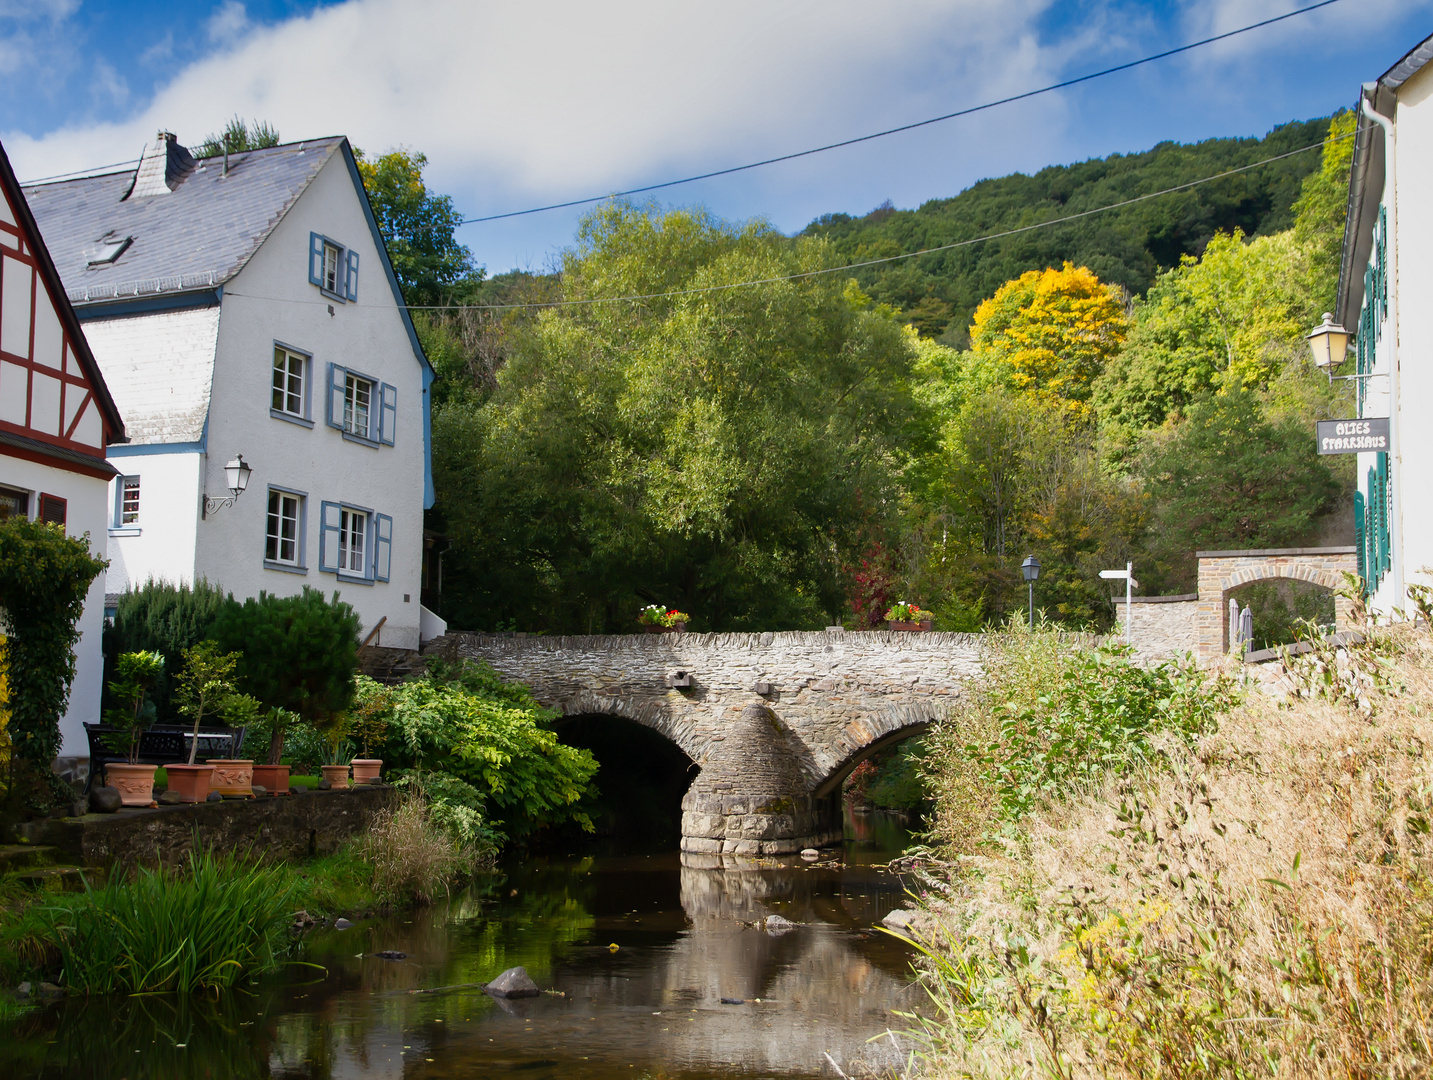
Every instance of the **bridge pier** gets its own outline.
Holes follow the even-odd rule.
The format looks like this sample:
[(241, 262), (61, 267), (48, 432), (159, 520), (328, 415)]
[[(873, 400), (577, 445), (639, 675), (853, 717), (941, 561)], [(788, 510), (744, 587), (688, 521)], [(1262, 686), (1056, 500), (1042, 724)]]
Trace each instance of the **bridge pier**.
[(795, 853), (801, 849), (839, 842), (843, 833), (839, 790), (825, 796), (815, 797), (801, 767), (801, 744), (765, 705), (753, 704), (743, 710), (738, 721), (732, 725), (682, 801), (682, 851), (685, 855), (754, 857)]

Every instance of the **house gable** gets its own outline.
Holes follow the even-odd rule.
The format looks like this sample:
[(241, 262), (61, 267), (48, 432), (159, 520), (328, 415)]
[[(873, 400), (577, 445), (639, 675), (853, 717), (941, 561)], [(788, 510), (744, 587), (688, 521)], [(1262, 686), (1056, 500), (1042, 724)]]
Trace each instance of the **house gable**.
[(106, 445), (125, 441), (124, 427), (4, 152), (0, 147), (0, 441), (10, 453), (67, 469), (107, 477), (114, 472), (104, 461)]

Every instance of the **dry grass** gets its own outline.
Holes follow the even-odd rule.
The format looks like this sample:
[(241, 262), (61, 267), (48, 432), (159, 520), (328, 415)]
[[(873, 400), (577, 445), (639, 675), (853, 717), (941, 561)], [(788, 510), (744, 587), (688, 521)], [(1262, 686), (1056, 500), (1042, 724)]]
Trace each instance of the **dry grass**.
[(469, 876), (484, 859), (475, 851), (462, 845), (432, 819), (429, 802), (419, 788), (410, 790), (395, 808), (376, 815), (369, 831), (358, 843), (359, 856), (372, 868), (372, 888), (381, 902), (390, 904), (427, 903), (446, 893), (450, 885)]
[[(1327, 655), (1304, 665), (1304, 684), (1316, 693), (1293, 700), (1256, 690), (1192, 750), (1172, 750), (1166, 761), (1031, 816), (976, 853), (963, 856), (936, 914), (942, 926), (927, 978), (939, 1015), (927, 1025), (930, 1071), (939, 1076), (1184, 1077), (1410, 1077), (1427, 1075), (1433, 1062), (1433, 842), (1433, 763), (1427, 743), (1433, 733), (1433, 638), (1405, 626), (1373, 633), (1373, 641), (1350, 656)], [(954, 784), (989, 821), (977, 776), (965, 776)], [(959, 842), (969, 830), (947, 821), (944, 836)], [(945, 815), (960, 812), (954, 798), (941, 805)]]

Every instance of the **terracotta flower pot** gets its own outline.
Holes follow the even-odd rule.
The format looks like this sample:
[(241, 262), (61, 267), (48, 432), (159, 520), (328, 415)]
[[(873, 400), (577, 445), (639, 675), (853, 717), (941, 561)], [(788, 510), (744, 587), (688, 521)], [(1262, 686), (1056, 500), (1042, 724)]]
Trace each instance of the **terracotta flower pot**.
[(133, 806), (150, 807), (155, 805), (153, 793), (154, 777), (157, 766), (153, 765), (118, 763), (111, 763), (105, 766), (107, 783), (120, 791), (122, 806)]
[(252, 797), (252, 788), (254, 763), (252, 759), (208, 759), (208, 763), (215, 767), (210, 787), (222, 795), (232, 797)]
[(354, 784), (359, 785), (379, 779), (383, 759), (353, 759), (351, 763), (352, 767)]
[(191, 765), (179, 763), (165, 765), (168, 781), (168, 789), (176, 792), (183, 803), (197, 803), (205, 801), (210, 791), (211, 780), (216, 767), (210, 763)]
[(291, 765), (280, 765), (256, 764), (253, 768), (253, 783), (263, 787), (272, 795), (280, 795), (285, 796), (289, 795)]
[(348, 786), (349, 764), (336, 764), (334, 765), (324, 765), (320, 766), (323, 778), (329, 780), (334, 787)]
[(929, 621), (916, 622), (893, 620), (888, 622), (888, 629), (893, 631), (916, 632), (926, 632), (931, 630), (933, 622)]

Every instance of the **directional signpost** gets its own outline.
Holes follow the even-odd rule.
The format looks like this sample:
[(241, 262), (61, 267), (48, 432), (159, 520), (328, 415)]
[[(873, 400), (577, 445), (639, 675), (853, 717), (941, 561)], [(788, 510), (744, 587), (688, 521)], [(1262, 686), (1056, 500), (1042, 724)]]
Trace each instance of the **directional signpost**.
[(1126, 606), (1125, 610), (1126, 624), (1126, 638), (1127, 644), (1132, 644), (1131, 628), (1132, 616), (1132, 590), (1139, 585), (1133, 577), (1133, 569), (1132, 562), (1128, 562), (1125, 570), (1108, 570), (1100, 571), (1099, 576), (1103, 579), (1117, 580), (1122, 579), (1126, 581)]

